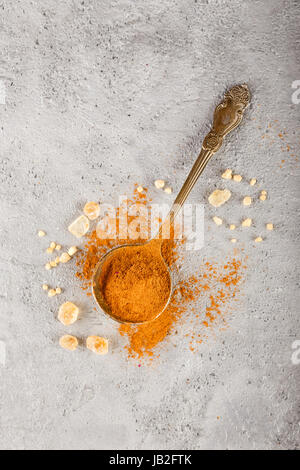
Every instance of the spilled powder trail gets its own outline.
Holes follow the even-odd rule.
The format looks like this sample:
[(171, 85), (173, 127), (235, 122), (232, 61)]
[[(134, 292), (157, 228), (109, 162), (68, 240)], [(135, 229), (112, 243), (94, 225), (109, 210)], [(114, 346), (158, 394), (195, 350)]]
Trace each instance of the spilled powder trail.
[(299, 158), (298, 150), (297, 149), (299, 145), (299, 140), (293, 135), (289, 135), (289, 131), (281, 125), (278, 120), (274, 120), (270, 122), (266, 125), (265, 118), (265, 112), (261, 117), (259, 111), (261, 105), (258, 105), (257, 117), (252, 117), (252, 121), (256, 121), (257, 125), (256, 124), (257, 129), (263, 132), (261, 136), (261, 143), (259, 143), (259, 147), (274, 146), (280, 149), (282, 155), (280, 155), (280, 168), (283, 168), (284, 164), (289, 162), (298, 166)]
[[(227, 326), (226, 319), (232, 302), (236, 297), (239, 291), (239, 287), (242, 281), (245, 264), (240, 260), (232, 258), (222, 265), (216, 263), (206, 262), (195, 275), (179, 282), (176, 286), (171, 303), (162, 315), (150, 325), (129, 326), (124, 324), (120, 328), (120, 333), (127, 336), (129, 340), (127, 348), (129, 356), (140, 358), (144, 356), (152, 357), (156, 355), (155, 347), (169, 336), (175, 333), (179, 323), (183, 321), (189, 322), (191, 331), (188, 335), (190, 350), (195, 351), (197, 347), (207, 336), (209, 328), (221, 328)], [(197, 307), (197, 300), (207, 300), (207, 306), (202, 310)], [(190, 306), (190, 314), (186, 312)]]
[[(227, 319), (234, 308), (234, 304), (238, 299), (246, 268), (246, 259), (236, 250), (221, 263), (213, 260), (206, 260), (192, 276), (183, 279), (184, 271), (178, 268), (178, 261), (181, 256), (181, 263), (184, 267), (184, 241), (177, 241), (172, 238), (163, 242), (162, 252), (165, 260), (177, 277), (176, 283), (170, 304), (159, 318), (144, 325), (120, 325), (119, 330), (120, 334), (127, 339), (126, 349), (128, 357), (133, 358), (152, 360), (160, 355), (163, 347), (171, 347), (176, 336), (175, 346), (178, 341), (187, 345), (191, 351), (197, 351), (202, 342), (210, 337), (211, 333), (227, 328)], [(94, 229), (87, 237), (85, 246), (77, 263), (78, 269), (77, 276), (81, 281), (83, 289), (89, 289), (88, 294), (90, 296), (91, 281), (96, 266), (101, 256), (114, 246), (131, 242), (127, 239), (99, 239)], [(146, 196), (146, 192), (138, 193), (135, 186), (134, 193), (128, 202), (129, 206), (138, 203), (145, 204), (148, 208), (150, 203)], [(188, 325), (188, 332), (183, 337), (177, 332), (186, 330), (185, 325)], [(117, 210), (117, 225), (120, 214), (120, 208)], [(135, 242), (145, 241), (141, 233), (141, 238)], [(199, 251), (199, 263), (202, 258)]]

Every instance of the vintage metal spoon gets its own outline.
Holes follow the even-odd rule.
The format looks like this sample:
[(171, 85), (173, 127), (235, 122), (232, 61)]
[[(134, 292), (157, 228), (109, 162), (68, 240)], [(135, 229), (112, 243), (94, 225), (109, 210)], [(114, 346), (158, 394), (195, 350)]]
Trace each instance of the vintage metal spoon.
[[(212, 155), (218, 151), (222, 145), (224, 137), (238, 126), (242, 120), (244, 112), (250, 101), (250, 93), (246, 84), (235, 86), (225, 93), (223, 101), (215, 108), (212, 128), (205, 138), (199, 155), (183, 186), (174, 202), (167, 218), (160, 228), (160, 235), (165, 223), (172, 224), (176, 216), (183, 205), (195, 184), (205, 168)], [(116, 255), (118, 250), (127, 250), (139, 246), (143, 249), (147, 249), (150, 244), (157, 249), (162, 262), (162, 268), (169, 274), (170, 284), (170, 290), (168, 299), (163, 308), (151, 321), (159, 317), (166, 308), (169, 303), (172, 293), (172, 280), (170, 271), (161, 254), (162, 237), (152, 239), (144, 244), (128, 244), (113, 249), (103, 256), (97, 266), (93, 280), (93, 294), (96, 302), (108, 316), (121, 323), (137, 323), (129, 321), (124, 322), (123, 320), (112, 314), (110, 307), (106, 302), (100, 287), (100, 279), (103, 266), (111, 256)]]

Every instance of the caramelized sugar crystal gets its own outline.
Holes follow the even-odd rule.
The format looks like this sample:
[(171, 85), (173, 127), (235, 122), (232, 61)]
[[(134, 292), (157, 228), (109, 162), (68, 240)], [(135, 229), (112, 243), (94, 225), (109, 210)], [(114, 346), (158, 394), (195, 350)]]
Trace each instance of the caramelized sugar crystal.
[(90, 220), (94, 220), (98, 218), (100, 214), (100, 206), (98, 203), (94, 202), (90, 201), (92, 202), (87, 202), (84, 208), (84, 213)]
[(72, 222), (68, 228), (69, 232), (73, 234), (75, 237), (80, 238), (86, 234), (88, 232), (89, 228), (89, 222), (88, 218), (84, 215), (79, 216), (74, 222)]
[(60, 306), (58, 316), (58, 320), (63, 324), (67, 326), (72, 324), (76, 322), (78, 318), (79, 313), (79, 309), (74, 303), (67, 301), (69, 302), (66, 302)]
[(223, 190), (219, 190), (217, 189), (210, 195), (208, 199), (210, 204), (214, 206), (214, 207), (218, 207), (222, 205), (227, 202), (230, 198), (231, 196), (231, 192), (227, 189)]
[(88, 349), (95, 353), (99, 355), (104, 355), (108, 353), (108, 340), (105, 338), (97, 336), (89, 336), (86, 341), (86, 345)]

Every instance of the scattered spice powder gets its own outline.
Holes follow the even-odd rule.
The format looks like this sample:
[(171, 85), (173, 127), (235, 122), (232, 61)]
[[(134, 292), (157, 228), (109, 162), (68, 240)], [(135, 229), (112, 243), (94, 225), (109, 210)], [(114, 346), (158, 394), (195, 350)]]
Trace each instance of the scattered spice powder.
[[(159, 356), (159, 352), (155, 352), (155, 348), (168, 337), (176, 332), (176, 323), (183, 327), (183, 322), (189, 323), (191, 333), (187, 334), (188, 343), (191, 351), (195, 351), (197, 344), (201, 344), (207, 335), (207, 329), (218, 325), (226, 327), (226, 316), (230, 302), (235, 299), (238, 292), (245, 266), (242, 261), (233, 258), (222, 265), (217, 263), (205, 262), (196, 274), (178, 282), (169, 305), (159, 318), (148, 324), (135, 326), (123, 325), (119, 328), (121, 334), (128, 337), (129, 343), (127, 347), (129, 357), (136, 358)], [(198, 304), (201, 299), (204, 304), (201, 309)]]
[[(222, 263), (214, 261), (203, 261), (202, 253), (198, 251), (199, 257), (199, 268), (196, 273), (183, 280), (183, 271), (179, 269), (178, 262), (184, 240), (175, 241), (173, 229), (170, 238), (162, 242), (162, 252), (164, 259), (170, 268), (179, 278), (176, 284), (168, 307), (157, 319), (145, 324), (137, 325), (119, 325), (119, 333), (128, 340), (126, 347), (128, 357), (143, 360), (152, 360), (160, 355), (161, 346), (165, 344), (177, 346), (178, 342), (186, 344), (191, 351), (196, 351), (198, 347), (214, 328), (222, 329), (227, 327), (227, 316), (232, 311), (233, 303), (238, 300), (238, 295), (246, 267), (245, 260), (241, 253), (235, 249)], [(100, 258), (109, 250), (115, 246), (130, 243), (128, 238), (119, 239), (99, 238), (95, 230), (86, 236), (86, 243), (77, 260), (78, 271), (76, 275), (80, 279), (83, 289), (91, 289), (91, 283), (95, 268)], [(149, 207), (150, 201), (147, 197), (147, 189), (142, 193), (138, 193), (136, 185), (132, 198), (128, 202), (129, 206), (139, 202)], [(141, 238), (134, 243), (145, 241), (142, 232)], [(119, 219), (120, 207), (117, 211), (117, 219)]]
[[(286, 154), (287, 158), (285, 159), (280, 159), (280, 168), (283, 168), (283, 164), (289, 161), (294, 162), (298, 164), (300, 158), (296, 154), (297, 143), (294, 136), (289, 136), (287, 130), (282, 128), (278, 120), (275, 120), (268, 124), (266, 131), (266, 133), (262, 134), (261, 138), (265, 143), (264, 145), (272, 146), (273, 145), (279, 146), (282, 153)], [(261, 125), (256, 126), (259, 129), (265, 129), (265, 125), (264, 121), (260, 121)], [(256, 118), (252, 118), (253, 120), (257, 120)], [(263, 144), (259, 144), (260, 148)], [(257, 118), (260, 120), (260, 117)]]

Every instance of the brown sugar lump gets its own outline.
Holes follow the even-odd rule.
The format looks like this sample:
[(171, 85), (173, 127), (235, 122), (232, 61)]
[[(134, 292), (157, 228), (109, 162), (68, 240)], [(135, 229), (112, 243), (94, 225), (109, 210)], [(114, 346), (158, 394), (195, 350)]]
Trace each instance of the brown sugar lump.
[(58, 316), (58, 320), (63, 324), (67, 326), (72, 324), (76, 322), (78, 318), (79, 313), (79, 309), (74, 303), (67, 301), (69, 302), (66, 302), (60, 306)]
[(252, 203), (252, 198), (250, 196), (246, 196), (245, 198), (244, 196), (243, 202), (244, 206), (250, 206)]
[(171, 187), (166, 187), (164, 190), (165, 193), (168, 194), (172, 194), (173, 190)]
[(224, 204), (229, 200), (231, 196), (231, 192), (227, 189), (223, 190), (219, 190), (217, 189), (210, 195), (208, 199), (209, 203), (215, 207), (218, 207)]
[(222, 178), (225, 179), (229, 180), (232, 179), (232, 170), (230, 169), (226, 169), (224, 173), (222, 174)]
[(77, 253), (78, 249), (76, 246), (73, 246), (69, 248), (68, 253), (69, 256), (72, 256)]
[(48, 292), (48, 296), (50, 297), (54, 297), (56, 295), (56, 291), (54, 289), (50, 289)]
[(80, 238), (86, 234), (88, 232), (89, 228), (89, 222), (88, 218), (84, 215), (80, 215), (74, 222), (72, 222), (68, 228), (69, 232), (73, 234), (75, 237)]
[(267, 197), (267, 192), (266, 190), (262, 190), (260, 196), (260, 200), (262, 201), (266, 201)]
[(223, 220), (219, 217), (215, 216), (214, 215), (213, 220), (215, 223), (215, 224), (219, 226), (223, 224)]
[(237, 182), (241, 182), (243, 178), (241, 175), (234, 175), (233, 178), (234, 181)]
[(70, 262), (71, 256), (66, 252), (62, 253), (62, 254), (59, 259), (60, 263), (63, 263), (64, 264), (68, 262), (69, 260)]
[(251, 227), (252, 223), (252, 219), (250, 218), (245, 218), (247, 219), (243, 220), (242, 225), (242, 227)]
[(67, 350), (72, 351), (76, 350), (78, 346), (78, 341), (76, 337), (69, 335), (65, 335), (60, 338), (59, 343), (61, 347)]
[(84, 207), (83, 213), (91, 220), (93, 220), (97, 219), (100, 215), (100, 206), (98, 203), (94, 202), (90, 201), (92, 202), (87, 202)]
[(95, 353), (99, 355), (104, 355), (108, 353), (108, 340), (105, 338), (97, 336), (89, 336), (86, 341), (86, 345), (88, 349)]
[(160, 179), (159, 179), (155, 181), (154, 184), (157, 189), (161, 189), (164, 188), (165, 184), (165, 181)]

